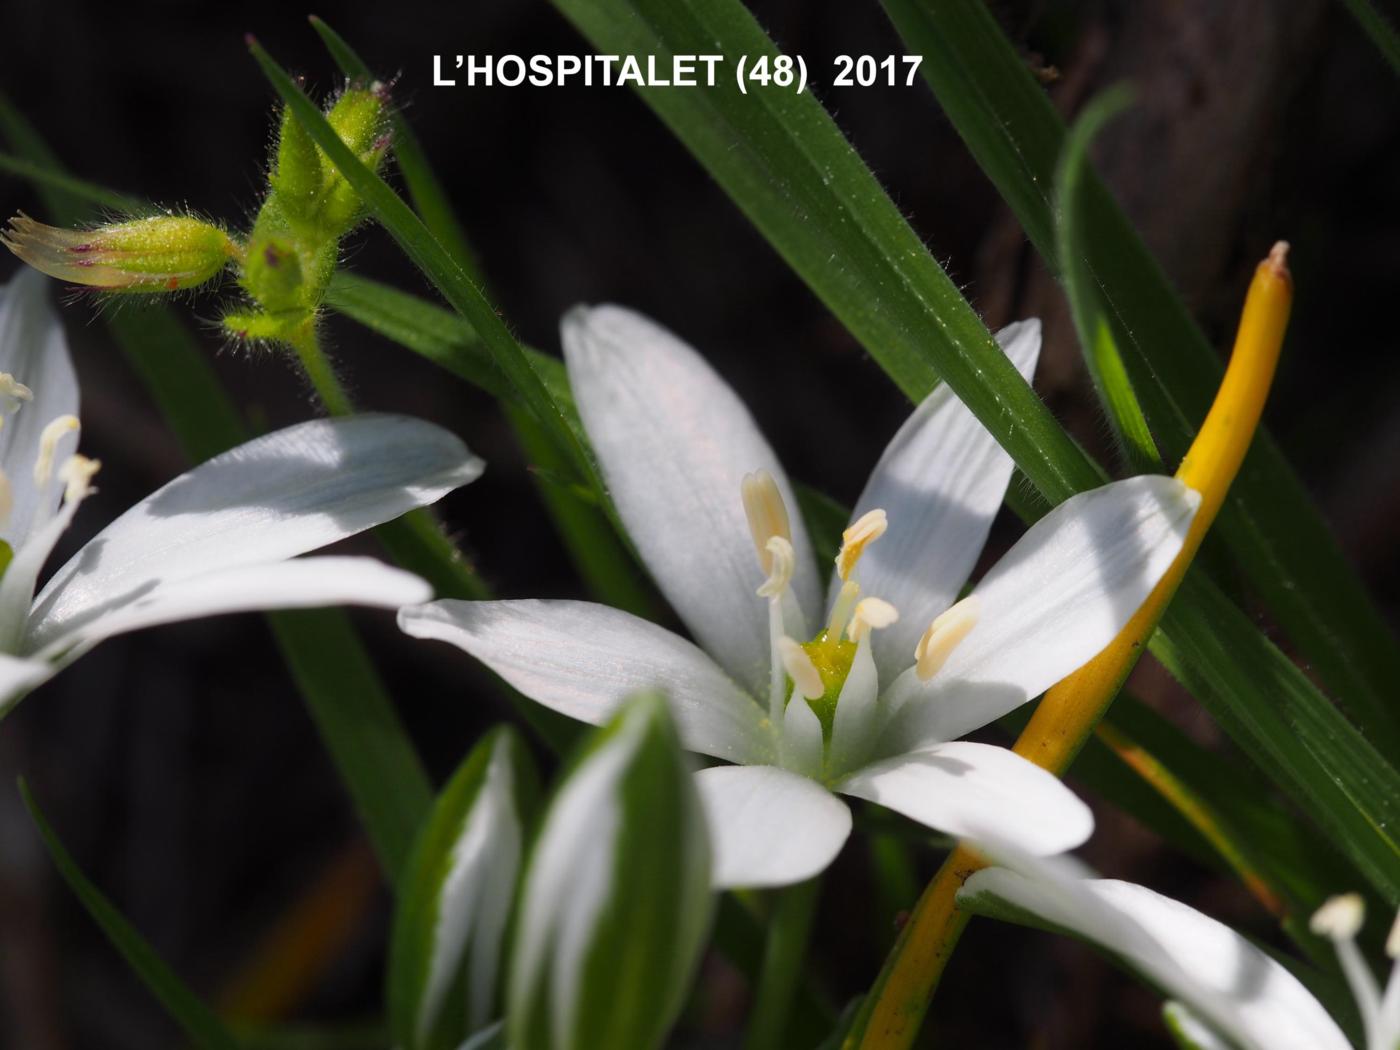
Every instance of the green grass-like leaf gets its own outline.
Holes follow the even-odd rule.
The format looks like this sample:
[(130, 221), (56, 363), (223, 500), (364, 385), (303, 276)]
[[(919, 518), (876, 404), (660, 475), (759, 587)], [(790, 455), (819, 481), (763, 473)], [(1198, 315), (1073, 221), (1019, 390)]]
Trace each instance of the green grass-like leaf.
[(1136, 472), (1162, 471), (1162, 464), (1146, 420), (1130, 382), (1099, 294), (1099, 283), (1083, 243), (1084, 182), (1088, 169), (1088, 147), (1102, 127), (1131, 103), (1131, 92), (1121, 87), (1100, 97), (1086, 109), (1067, 139), (1056, 174), (1058, 256), (1066, 292), (1086, 364), (1130, 468)]
[(1344, 4), (1364, 33), (1376, 47), (1396, 74), (1400, 76), (1400, 35), (1390, 20), (1375, 7), (1371, 0), (1343, 0)]
[[(1214, 528), (1283, 629), (1384, 754), (1400, 751), (1400, 718), (1393, 686), (1400, 677), (1400, 648), (1297, 477), (1268, 433), (1261, 430)], [(1047, 266), (1063, 278), (1051, 190), (1066, 143), (1065, 126), (1041, 88), (981, 0), (885, 0), (886, 9), (911, 50), (926, 57), (920, 69), (967, 146), (1013, 210)], [(1168, 465), (1181, 459), (1213, 397), (1223, 368), (1219, 358), (1120, 209), (1087, 167), (1077, 197), (1076, 252), (1092, 273), (1125, 368), (1161, 456)]]
[(84, 874), (59, 840), (40, 809), (26, 783), (21, 779), (18, 786), (24, 803), (59, 873), (90, 915), (131, 968), (195, 1045), (206, 1050), (238, 1050), (239, 1045), (209, 1008), (184, 984), (169, 966), (105, 896)]

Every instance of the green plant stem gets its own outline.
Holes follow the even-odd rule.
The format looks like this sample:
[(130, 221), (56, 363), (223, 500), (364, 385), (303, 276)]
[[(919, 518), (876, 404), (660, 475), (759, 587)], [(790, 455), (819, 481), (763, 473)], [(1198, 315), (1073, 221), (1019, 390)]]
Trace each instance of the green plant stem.
[(785, 1038), (794, 998), (805, 967), (805, 958), (816, 906), (820, 894), (821, 878), (817, 877), (777, 891), (777, 903), (769, 923), (764, 957), (744, 1047), (748, 1050), (778, 1050), (789, 1045)]
[(289, 340), (308, 379), (329, 414), (336, 416), (351, 415), (355, 409), (347, 391), (337, 375), (321, 344), (313, 319), (297, 329)]

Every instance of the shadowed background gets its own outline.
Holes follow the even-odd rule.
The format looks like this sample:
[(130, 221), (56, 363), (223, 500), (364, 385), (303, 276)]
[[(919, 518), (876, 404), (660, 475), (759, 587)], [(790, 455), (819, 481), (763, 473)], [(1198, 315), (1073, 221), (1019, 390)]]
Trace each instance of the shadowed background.
[[(387, 904), (345, 798), (261, 619), (248, 615), (161, 629), (108, 643), (25, 702), (0, 733), (0, 1045), (35, 1049), (179, 1046), (181, 1038), (55, 878), (9, 785), (24, 773), (77, 859), (183, 975), (211, 999), (299, 1021), (353, 1021), (376, 1016)], [(1277, 237), (1292, 240), (1298, 304), (1268, 419), (1379, 599), (1394, 613), (1400, 569), (1400, 369), (1385, 312), (1395, 292), (1400, 172), (1400, 85), (1339, 7), (1314, 0), (1185, 0), (1170, 4), (1049, 1), (995, 4), (999, 17), (1066, 115), (1113, 82), (1131, 80), (1139, 103), (1102, 136), (1096, 161), (1217, 346), (1226, 347), (1252, 266)], [(556, 319), (572, 303), (613, 300), (643, 309), (699, 347), (744, 397), (792, 473), (849, 502), (909, 406), (638, 99), (621, 88), (431, 88), (432, 53), (585, 53), (587, 46), (548, 4), (495, 1), (458, 9), (409, 0), (393, 4), (326, 5), (318, 12), (386, 76), (453, 196), (502, 312), (524, 341), (557, 353)], [(298, 10), (134, 2), (54, 3), (5, 10), (3, 88), (79, 177), (237, 224), (252, 214), (270, 141), (273, 96), (242, 44), (247, 31), (322, 93), (336, 86), (334, 66)], [(991, 326), (1035, 313), (1047, 321), (1037, 388), (1078, 439), (1111, 462), (1107, 425), (1093, 402), (1061, 294), (923, 86), (830, 90), (833, 55), (902, 53), (877, 4), (754, 2), (751, 7), (785, 51), (806, 56), (818, 95)], [(416, 413), (449, 425), (489, 462), (487, 476), (443, 503), (450, 528), (502, 596), (583, 596), (503, 420), (490, 399), (346, 320), (331, 318), (328, 335), (342, 373), (363, 406)], [(1070, 1048), (1166, 1045), (1154, 1000), (1080, 947), (979, 922), (952, 966), (927, 1035), (941, 1046)], [(99, 494), (86, 504), (60, 556), (184, 466), (174, 442), (87, 302), (63, 308), (83, 387), (84, 451), (103, 460)], [(439, 781), (504, 707), (464, 654), (400, 637), (388, 615), (356, 614), (399, 707)], [(873, 895), (865, 850), (852, 843), (830, 877), (812, 964), (839, 1002), (867, 986), (892, 936), (896, 905)], [(1270, 923), (1235, 885), (1168, 852), (1133, 822), (1103, 808), (1090, 859), (1108, 874), (1145, 881), (1267, 937)], [(219, 296), (206, 292), (181, 307), (254, 424), (283, 425), (313, 412), (307, 391), (286, 360), (228, 350), (212, 327)], [(309, 895), (347, 918), (324, 966), (250, 987), (247, 963), (277, 919)], [(684, 1046), (729, 1046), (745, 1005), (742, 983), (716, 958), (685, 1024)], [(347, 266), (426, 296), (432, 293), (384, 234), (365, 228), (347, 241)], [(1206, 717), (1154, 666), (1137, 672), (1136, 690), (1202, 740), (1219, 742)], [(45, 216), (30, 188), (0, 175), (0, 210)], [(992, 555), (1017, 535), (1005, 521), (993, 532)], [(932, 849), (916, 853), (921, 880), (938, 862)]]

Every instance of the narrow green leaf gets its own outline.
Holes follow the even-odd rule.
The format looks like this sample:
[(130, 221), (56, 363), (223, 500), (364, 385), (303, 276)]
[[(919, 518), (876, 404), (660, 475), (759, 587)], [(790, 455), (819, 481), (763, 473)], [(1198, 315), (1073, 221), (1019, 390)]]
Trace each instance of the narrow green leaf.
[[(1261, 430), (1214, 528), (1286, 633), (1384, 754), (1400, 751), (1400, 719), (1392, 683), (1400, 679), (1400, 647), (1277, 445)], [(1066, 135), (1062, 119), (981, 0), (884, 0), (888, 13), (912, 52), (923, 55), (922, 73), (975, 158), (1010, 205), (1049, 269), (1060, 270), (1051, 191)], [(1214, 397), (1223, 364), (1118, 206), (1091, 171), (1083, 173), (1080, 249), (1095, 278), (1127, 372), (1163, 460), (1170, 464), (1181, 458)]]
[(647, 619), (657, 620), (659, 613), (657, 600), (638, 569), (636, 561), (595, 503), (586, 503), (571, 489), (553, 479), (552, 474), (568, 475), (569, 467), (553, 440), (520, 408), (506, 404), (505, 409), (531, 465), (538, 493), (548, 509), (559, 534), (592, 594), (601, 602)]
[(664, 64), (674, 54), (721, 54), (724, 75), (704, 90), (641, 88), (638, 92), (729, 194), (735, 203), (912, 400), (919, 401), (943, 378), (1038, 486), (1054, 503), (1102, 481), (1104, 475), (1081, 453), (1001, 351), (986, 328), (810, 91), (754, 86), (741, 95), (732, 75), (741, 57), (775, 59), (778, 49), (737, 0), (555, 0), (556, 5), (602, 53), (655, 57)]
[(279, 95), (374, 216), (456, 311), (466, 318), (531, 413), (546, 427), (569, 453), (574, 465), (600, 492), (604, 491), (593, 461), (568, 426), (568, 422), (530, 362), (493, 307), (421, 221), (379, 176), (367, 168), (339, 137), (316, 106), (256, 41), (249, 40), (250, 51)]
[(392, 1034), (401, 1050), (454, 1050), (467, 1034), (493, 1020), (503, 940), (538, 794), (536, 775), (518, 737), (505, 726), (482, 737), (443, 790), (418, 838), (405, 872), (391, 940), (387, 996)]
[(1195, 695), (1262, 771), (1276, 781), (1329, 838), (1336, 842), (1392, 907), (1400, 903), (1400, 775), (1362, 734), (1321, 697), (1306, 676), (1276, 648), (1260, 641), (1252, 621), (1197, 571), (1190, 571), (1149, 646), (1153, 653)]
[(631, 699), (607, 726), (593, 734), (551, 803), (530, 861), (515, 941), (507, 1011), (509, 1043), (518, 1050), (581, 1050), (598, 1047), (654, 1048), (660, 1045), (683, 1003), (705, 942), (712, 909), (708, 831), (689, 762), (682, 751), (663, 696), (648, 692)]
[(238, 1044), (219, 1020), (183, 982), (149, 944), (84, 874), (62, 844), (45, 818), (26, 783), (21, 778), (19, 787), (24, 803), (59, 873), (93, 919), (136, 974), (195, 1045), (210, 1050), (237, 1050)]
[[(154, 210), (149, 202), (113, 192), (55, 170), (42, 163), (0, 152), (0, 170), (21, 179), (41, 185), (76, 200), (81, 200), (123, 215), (147, 214)], [(0, 115), (10, 112), (0, 102)]]
[(1387, 17), (1380, 12), (1370, 0), (1343, 0), (1345, 5), (1365, 34), (1382, 54), (1395, 73), (1400, 74), (1400, 36)]
[[(1313, 825), (1299, 818), (1270, 793), (1261, 792), (1257, 776), (1243, 763), (1202, 748), (1160, 715), (1127, 693), (1118, 698), (1106, 723), (1141, 744), (1177, 779), (1201, 798), (1207, 799), (1233, 834), (1233, 845), (1267, 875), (1270, 885), (1284, 894), (1293, 916), (1305, 919), (1341, 887), (1359, 885), (1359, 875), (1331, 848)], [(1106, 748), (1102, 748), (1107, 762), (1120, 763)], [(1305, 947), (1311, 950), (1318, 943), (1309, 936)]]
[(483, 345), (470, 324), (460, 316), (421, 298), (368, 278), (340, 270), (332, 278), (326, 298), (326, 305), (464, 380), (485, 390), (496, 398), (519, 404), (523, 402)]
[(431, 584), (437, 597), (476, 600), (491, 598), (491, 590), (477, 573), (475, 569), (444, 531), (442, 525), (430, 508), (421, 508), (375, 528), (374, 534), (394, 562), (401, 567), (421, 576)]
[[(392, 884), (432, 798), (427, 776), (346, 613), (337, 610), (271, 613), (266, 617)], [(141, 378), (190, 461), (201, 462), (249, 437), (245, 424), (199, 347), (166, 307), (152, 303), (143, 308), (115, 311), (107, 323), (129, 363)], [(0, 95), (0, 123), (10, 144), (25, 151), (27, 159), (49, 171), (62, 172), (57, 160), (8, 101)], [(38, 183), (46, 204), (58, 222), (74, 226), (86, 216), (91, 199), (52, 182)]]
[(1056, 194), (1058, 202), (1057, 240), (1062, 277), (1086, 364), (1130, 468), (1136, 472), (1160, 471), (1163, 465), (1134, 391), (1099, 296), (1099, 284), (1082, 243), (1083, 184), (1088, 166), (1088, 147), (1104, 125), (1131, 103), (1131, 92), (1121, 87), (1095, 99), (1077, 121), (1066, 142), (1056, 174)]
[(396, 885), (418, 828), (431, 803), (432, 794), (426, 772), (376, 670), (346, 614), (337, 610), (286, 611), (266, 615), (277, 643), (354, 805), (358, 816), (377, 852), (390, 886)]

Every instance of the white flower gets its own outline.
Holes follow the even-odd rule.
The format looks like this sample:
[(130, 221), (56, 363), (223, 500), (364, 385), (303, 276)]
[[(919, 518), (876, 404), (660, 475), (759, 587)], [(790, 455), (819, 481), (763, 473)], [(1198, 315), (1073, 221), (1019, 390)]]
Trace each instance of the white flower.
[[(1317, 999), (1286, 968), (1232, 929), (1184, 904), (1133, 883), (1095, 878), (1066, 858), (1038, 859), (1001, 849), (994, 851), (1001, 866), (973, 874), (958, 895), (960, 906), (1004, 916), (1007, 905), (1096, 943), (1120, 958), (1172, 998), (1165, 1010), (1168, 1020), (1204, 1050), (1350, 1050), (1351, 1044)], [(1353, 940), (1365, 916), (1360, 897), (1349, 895), (1332, 899), (1313, 917), (1313, 931), (1333, 940), (1360, 1010), (1366, 1034), (1365, 1050), (1396, 1050), (1400, 1045), (1400, 964), (1395, 965), (1383, 994)], [(1398, 918), (1385, 947), (1392, 960), (1400, 956), (1400, 922)]]
[[(1037, 523), (962, 602), (955, 602), (981, 551), (1011, 475), (1012, 461), (945, 386), (931, 394), (895, 436), (859, 499), (825, 602), (809, 539), (778, 461), (741, 402), (695, 351), (638, 314), (607, 306), (573, 311), (563, 321), (563, 342), (574, 395), (619, 513), (656, 582), (700, 645), (618, 610), (578, 601), (439, 602), (401, 612), (400, 623), (411, 635), (448, 640), (480, 659), (527, 696), (576, 718), (602, 723), (628, 693), (653, 685), (666, 690), (686, 747), (733, 763), (697, 774), (712, 820), (719, 885), (779, 885), (807, 878), (828, 865), (850, 832), (850, 812), (833, 791), (872, 800), (938, 829), (972, 841), (1010, 840), (1035, 853), (1055, 853), (1080, 844), (1092, 828), (1090, 812), (1057, 779), (1006, 749), (955, 739), (1024, 703), (1095, 655), (1118, 633), (1175, 557), (1199, 499), (1169, 477), (1138, 477), (1072, 498)], [(1039, 351), (1038, 322), (1009, 327), (998, 338), (1027, 377)], [(801, 397), (800, 377), (773, 377), (773, 397)]]
[(417, 577), (363, 557), (296, 557), (435, 501), (478, 475), (483, 465), (454, 436), (435, 426), (403, 417), (372, 415), (304, 423), (252, 440), (182, 475), (124, 513), (53, 574), (36, 598), (34, 591), (42, 568), (90, 488), (99, 463), (78, 454), (78, 387), (60, 324), (45, 299), (43, 278), (28, 269), (0, 289), (0, 548), (5, 562), (0, 580), (0, 715), (30, 690), (108, 637), (141, 627), (224, 612), (353, 603), (391, 608), (431, 597), (431, 589)]

